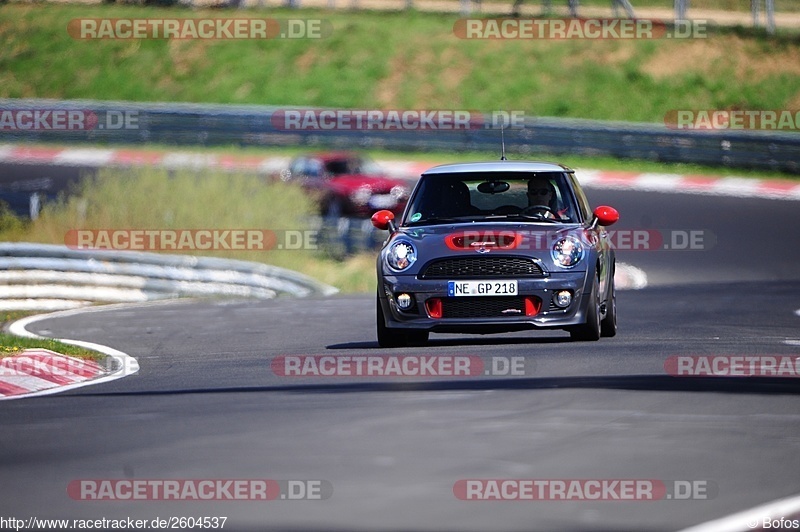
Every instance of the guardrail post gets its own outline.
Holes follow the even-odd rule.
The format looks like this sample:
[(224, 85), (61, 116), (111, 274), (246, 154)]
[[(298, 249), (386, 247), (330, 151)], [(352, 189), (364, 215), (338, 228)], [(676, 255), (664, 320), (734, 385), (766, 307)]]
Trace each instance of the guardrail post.
[(675, 16), (675, 20), (687, 20), (688, 0), (674, 0)]

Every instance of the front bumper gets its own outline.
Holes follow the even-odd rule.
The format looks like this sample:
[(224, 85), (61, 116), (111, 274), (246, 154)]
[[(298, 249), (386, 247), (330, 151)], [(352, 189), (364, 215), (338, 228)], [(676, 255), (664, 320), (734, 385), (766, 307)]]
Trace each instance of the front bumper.
[[(541, 307), (534, 316), (516, 315), (466, 317), (449, 317), (445, 314), (441, 317), (431, 317), (426, 302), (431, 298), (448, 299), (458, 299), (461, 304), (469, 304), (466, 299), (481, 303), (495, 296), (487, 296), (448, 298), (447, 280), (421, 280), (412, 275), (384, 275), (380, 281), (378, 299), (383, 308), (387, 328), (422, 330), (438, 332), (488, 333), (532, 329), (562, 329), (585, 322), (588, 298), (583, 296), (591, 292), (591, 284), (587, 284), (587, 271), (574, 272), (554, 273), (542, 278), (518, 278), (518, 298), (533, 297), (541, 300)], [(561, 290), (572, 291), (572, 301), (567, 308), (558, 308), (553, 302), (554, 293)], [(395, 297), (403, 293), (412, 295), (412, 306), (406, 310), (400, 310)]]

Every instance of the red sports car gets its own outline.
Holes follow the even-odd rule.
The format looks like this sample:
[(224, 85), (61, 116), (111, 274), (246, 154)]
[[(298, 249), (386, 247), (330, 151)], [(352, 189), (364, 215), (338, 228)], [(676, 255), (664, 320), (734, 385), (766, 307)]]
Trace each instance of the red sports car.
[(289, 182), (297, 182), (312, 192), (319, 202), (321, 212), (324, 216), (369, 218), (375, 210), (386, 209), (400, 216), (406, 204), (410, 190), (408, 182), (386, 176), (379, 166), (364, 155), (351, 152), (325, 152), (299, 156), (295, 158), (281, 175), (282, 180)]

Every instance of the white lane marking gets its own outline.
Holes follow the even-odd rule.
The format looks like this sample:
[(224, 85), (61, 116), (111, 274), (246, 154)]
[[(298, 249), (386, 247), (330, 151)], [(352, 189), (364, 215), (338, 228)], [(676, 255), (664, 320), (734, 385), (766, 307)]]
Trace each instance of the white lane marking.
[[(99, 378), (86, 380), (72, 384), (66, 385), (30, 393), (8, 396), (0, 399), (1, 400), (9, 400), (30, 397), (48, 395), (96, 384), (113, 381), (139, 372), (139, 365), (137, 359), (123, 352), (104, 345), (82, 341), (66, 339), (57, 339), (61, 342), (101, 352), (115, 359), (117, 369), (113, 372)], [(27, 326), (35, 322), (55, 317), (62, 317), (76, 315), (87, 312), (105, 310), (111, 306), (100, 309), (76, 309), (41, 315), (30, 316), (14, 322), (9, 328), (9, 332), (18, 336), (33, 338), (46, 338), (26, 330)]]
[[(792, 346), (800, 346), (800, 339), (788, 339), (788, 338), (782, 342), (784, 343), (784, 344)], [(800, 317), (800, 309), (798, 309), (793, 312), (796, 316)]]
[(643, 270), (634, 266), (625, 263), (617, 262), (616, 264), (615, 281), (615, 286), (617, 289), (624, 290), (629, 289), (636, 290), (645, 288), (648, 283), (647, 275)]
[(649, 191), (670, 192), (674, 192), (680, 184), (683, 175), (671, 174), (645, 173), (640, 175), (635, 181), (635, 188), (639, 190)]
[(764, 518), (779, 519), (783, 517), (789, 519), (796, 513), (800, 511), (800, 495), (795, 495), (746, 510), (732, 515), (684, 529), (679, 532), (740, 532), (756, 528), (761, 529)]
[(760, 193), (760, 188), (761, 184), (759, 180), (743, 178), (730, 177), (726, 177), (716, 181), (713, 186), (714, 192), (725, 195), (744, 197), (757, 197)]
[(161, 162), (161, 166), (170, 169), (200, 169), (217, 166), (217, 157), (213, 155), (184, 152), (174, 152), (165, 154)]
[(269, 157), (260, 162), (257, 168), (258, 172), (269, 174), (276, 174), (288, 167), (291, 160), (287, 157)]
[(14, 146), (9, 144), (0, 145), (0, 161), (13, 160), (13, 156)]
[[(733, 176), (708, 176), (708, 181), (698, 182), (687, 180), (685, 175), (664, 173), (651, 173), (631, 174), (625, 177), (625, 172), (619, 173), (619, 179), (614, 179), (614, 171), (593, 170), (577, 168), (576, 173), (582, 186), (601, 189), (646, 191), (670, 193), (682, 193), (698, 195), (744, 197), (752, 197), (765, 199), (800, 200), (800, 185), (785, 190), (777, 189), (765, 189), (763, 185), (766, 180), (754, 178), (744, 178)], [(785, 180), (788, 184), (792, 181)], [(609, 175), (609, 179), (603, 178)]]
[(590, 186), (596, 182), (602, 172), (598, 170), (584, 169), (576, 169), (576, 175), (580, 184), (583, 186)]
[(54, 162), (58, 164), (99, 166), (107, 166), (112, 160), (115, 152), (111, 150), (98, 149), (90, 148), (84, 149), (66, 149), (60, 153), (54, 158)]

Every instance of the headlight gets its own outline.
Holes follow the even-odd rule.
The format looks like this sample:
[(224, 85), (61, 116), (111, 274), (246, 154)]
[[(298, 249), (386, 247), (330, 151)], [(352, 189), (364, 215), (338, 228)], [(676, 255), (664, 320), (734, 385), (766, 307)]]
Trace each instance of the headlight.
[(400, 240), (391, 244), (386, 256), (387, 263), (393, 270), (402, 271), (410, 267), (417, 260), (417, 253), (415, 248), (409, 241)]
[(553, 260), (559, 265), (566, 268), (571, 268), (578, 264), (582, 259), (584, 255), (584, 248), (580, 241), (573, 237), (565, 237), (556, 241), (553, 246), (551, 253)]
[(369, 201), (372, 194), (372, 190), (367, 186), (362, 186), (357, 189), (351, 193), (350, 197), (353, 202), (358, 205), (366, 205)]
[(391, 188), (390, 194), (398, 200), (405, 199), (408, 195), (409, 191), (405, 186), (397, 185)]

